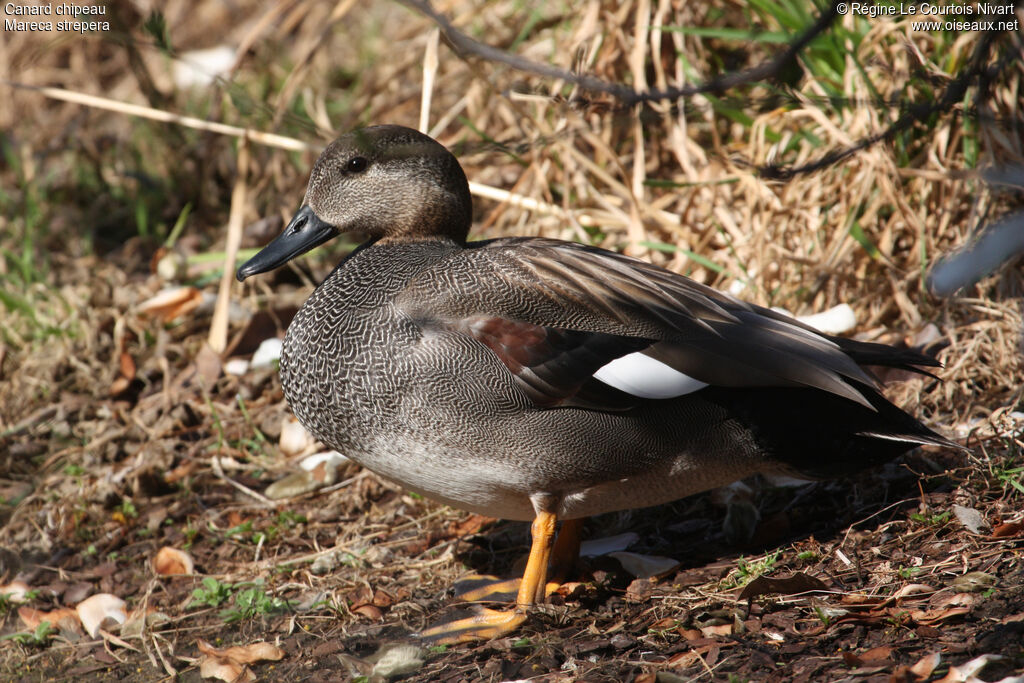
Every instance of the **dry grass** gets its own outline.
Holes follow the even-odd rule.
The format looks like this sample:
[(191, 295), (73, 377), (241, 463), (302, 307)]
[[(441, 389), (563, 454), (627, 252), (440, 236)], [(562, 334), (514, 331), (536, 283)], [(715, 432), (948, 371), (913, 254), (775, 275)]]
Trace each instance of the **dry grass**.
[[(968, 60), (977, 36), (946, 37), (912, 33), (908, 22), (843, 18), (836, 33), (860, 36), (855, 48), (847, 38), (839, 84), (806, 77), (769, 107), (777, 88), (762, 83), (728, 95), (720, 108), (702, 96), (628, 112), (606, 97), (574, 102), (585, 93), (476, 60), (462, 61), (441, 46), (430, 92), (424, 98), (424, 59), (435, 37), (427, 20), (398, 5), (289, 3), (226, 7), (171, 2), (163, 11), (175, 51), (210, 47), (209, 25), (232, 27), (220, 40), (239, 47), (232, 79), (206, 93), (175, 90), (169, 74), (175, 60), (159, 50), (136, 16), (122, 19), (136, 29), (107, 37), (130, 42), (129, 52), (108, 41), (12, 34), (0, 54), (11, 80), (30, 85), (55, 85), (128, 102), (151, 106), (313, 143), (362, 123), (419, 123), (421, 99), (429, 101), (429, 131), (459, 150), (472, 180), (531, 201), (479, 200), (479, 237), (528, 233), (584, 240), (649, 258), (714, 286), (740, 288), (745, 298), (807, 314), (846, 301), (857, 309), (860, 333), (867, 337), (910, 338), (932, 321), (952, 343), (941, 355), (949, 366), (944, 385), (930, 387), (923, 406), (940, 421), (964, 423), (1015, 401), (1019, 374), (1020, 270), (1007, 269), (952, 299), (929, 297), (921, 278), (942, 254), (965, 242), (987, 217), (1009, 210), (1012, 196), (982, 183), (970, 168), (1019, 162), (1021, 131), (1008, 123), (1020, 120), (1020, 64), (1008, 66), (993, 97), (977, 112), (959, 111), (888, 144), (878, 144), (842, 164), (781, 183), (761, 179), (755, 166), (768, 163), (801, 164), (882, 130), (899, 112), (878, 103), (927, 99), (921, 72), (940, 82)], [(199, 207), (184, 229), (209, 250), (218, 245), (235, 160), (232, 140), (50, 100), (31, 90), (13, 90), (0, 107), (0, 119), (23, 166), (22, 187), (45, 177), (49, 188), (71, 188), (79, 165), (95, 164), (98, 178), (126, 195), (136, 194), (139, 169), (160, 183), (168, 219), (188, 201)], [(725, 59), (733, 70), (766, 60), (775, 47), (682, 34), (670, 27), (743, 26), (750, 22), (732, 7), (675, 9), (669, 2), (610, 5), (594, 1), (575, 11), (557, 5), (530, 11), (505, 3), (442, 6), (462, 30), (541, 63), (571, 68), (638, 88), (691, 84), (707, 79)], [(244, 209), (245, 221), (291, 211), (310, 160), (258, 146), (247, 170), (253, 191)], [(827, 100), (838, 87), (849, 102), (831, 107)], [(744, 123), (722, 114), (727, 106), (744, 112)], [(80, 230), (81, 217), (73, 216), (63, 230)]]

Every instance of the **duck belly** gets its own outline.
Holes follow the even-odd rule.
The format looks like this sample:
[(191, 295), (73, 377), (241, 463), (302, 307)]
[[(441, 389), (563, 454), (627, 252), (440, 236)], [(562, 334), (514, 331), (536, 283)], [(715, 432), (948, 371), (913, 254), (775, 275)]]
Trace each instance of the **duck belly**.
[(490, 412), (488, 419), (459, 420), (459, 413), (435, 404), (432, 410), (409, 414), (344, 452), (359, 463), (412, 491), (458, 508), (505, 519), (530, 520), (536, 515), (530, 497), (545, 493), (561, 501), (557, 514), (562, 518), (573, 518), (664, 503), (735, 481), (758, 471), (764, 463), (746, 430), (695, 396), (669, 402), (655, 402), (640, 414), (610, 414), (578, 409)]

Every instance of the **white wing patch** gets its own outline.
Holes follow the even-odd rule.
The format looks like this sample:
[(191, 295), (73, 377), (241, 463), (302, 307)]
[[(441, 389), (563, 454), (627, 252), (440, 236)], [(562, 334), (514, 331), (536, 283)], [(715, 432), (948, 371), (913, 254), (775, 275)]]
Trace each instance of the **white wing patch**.
[(640, 398), (655, 399), (667, 399), (694, 392), (707, 386), (707, 384), (682, 373), (664, 363), (638, 352), (617, 358), (600, 368), (593, 377), (615, 388)]

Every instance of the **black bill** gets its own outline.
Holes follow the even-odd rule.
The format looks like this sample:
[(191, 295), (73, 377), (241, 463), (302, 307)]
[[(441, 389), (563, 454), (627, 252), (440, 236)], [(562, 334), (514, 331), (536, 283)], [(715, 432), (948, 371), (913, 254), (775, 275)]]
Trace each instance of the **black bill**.
[(337, 228), (319, 219), (307, 204), (298, 211), (281, 234), (237, 270), (235, 275), (239, 281), (244, 281), (247, 277), (272, 270), (326, 242), (339, 234)]

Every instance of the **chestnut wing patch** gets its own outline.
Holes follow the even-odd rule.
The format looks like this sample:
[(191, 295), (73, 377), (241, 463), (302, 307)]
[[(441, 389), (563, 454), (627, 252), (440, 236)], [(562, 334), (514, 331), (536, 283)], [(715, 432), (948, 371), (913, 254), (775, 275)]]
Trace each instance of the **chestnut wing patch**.
[(637, 398), (593, 378), (594, 373), (612, 360), (651, 346), (652, 340), (610, 334), (553, 328), (499, 317), (477, 316), (461, 320), (460, 329), (490, 348), (512, 373), (523, 391), (539, 408), (574, 407), (614, 411), (625, 410), (637, 404)]

